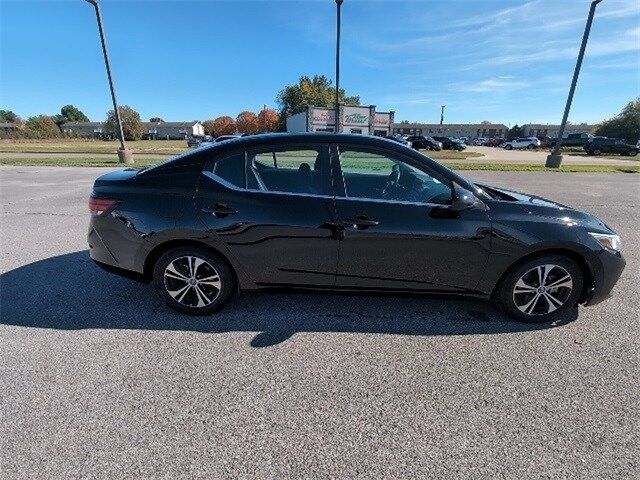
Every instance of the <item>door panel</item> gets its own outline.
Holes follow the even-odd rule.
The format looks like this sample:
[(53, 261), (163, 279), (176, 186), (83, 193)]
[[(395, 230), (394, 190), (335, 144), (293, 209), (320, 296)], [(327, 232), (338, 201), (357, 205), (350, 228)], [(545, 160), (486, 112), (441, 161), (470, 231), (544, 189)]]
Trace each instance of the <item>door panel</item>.
[[(478, 208), (454, 214), (444, 205), (414, 201), (422, 195), (426, 198), (444, 200), (442, 191), (448, 191), (447, 180), (431, 172), (421, 170), (416, 165), (405, 164), (403, 159), (392, 153), (369, 151), (361, 159), (343, 154), (363, 149), (342, 146), (342, 154), (338, 162), (339, 149), (332, 149), (333, 166), (340, 171), (335, 176), (343, 179), (344, 189), (337, 191), (336, 203), (338, 214), (338, 223), (342, 228), (336, 286), (356, 288), (392, 288), (431, 291), (458, 291), (473, 290), (482, 275), (489, 254), (490, 222), (486, 213)], [(399, 169), (385, 164), (384, 156), (394, 162), (400, 165)], [(388, 183), (395, 181), (397, 190), (390, 190)], [(357, 225), (360, 219), (368, 219), (365, 225)], [(346, 166), (343, 173), (341, 164)], [(380, 189), (381, 182), (386, 184)]]
[[(228, 248), (255, 283), (263, 285), (307, 285), (334, 286), (338, 248), (331, 225), (335, 223), (335, 209), (333, 197), (327, 195), (264, 191), (265, 184), (258, 171), (247, 168), (247, 172), (259, 177), (252, 180), (259, 186), (264, 190), (243, 189), (221, 181), (211, 170), (203, 172), (196, 200), (196, 204), (202, 221)], [(316, 174), (328, 176), (328, 168), (325, 164), (326, 150), (316, 165)], [(268, 174), (271, 185), (287, 183), (281, 179), (293, 175), (287, 170), (280, 179), (271, 169)], [(216, 210), (222, 206), (222, 214), (216, 214)], [(291, 182), (297, 189), (300, 182)]]

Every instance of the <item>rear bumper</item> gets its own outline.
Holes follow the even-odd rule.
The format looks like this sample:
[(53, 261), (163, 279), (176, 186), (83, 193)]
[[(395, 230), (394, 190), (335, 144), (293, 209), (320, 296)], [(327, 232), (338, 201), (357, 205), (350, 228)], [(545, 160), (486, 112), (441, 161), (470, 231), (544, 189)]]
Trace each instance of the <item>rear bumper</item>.
[(584, 305), (587, 306), (595, 305), (607, 299), (611, 296), (611, 292), (621, 275), (626, 265), (626, 262), (621, 254), (616, 252), (611, 252), (603, 250), (595, 255), (590, 263), (593, 274), (594, 280), (591, 290), (587, 293)]

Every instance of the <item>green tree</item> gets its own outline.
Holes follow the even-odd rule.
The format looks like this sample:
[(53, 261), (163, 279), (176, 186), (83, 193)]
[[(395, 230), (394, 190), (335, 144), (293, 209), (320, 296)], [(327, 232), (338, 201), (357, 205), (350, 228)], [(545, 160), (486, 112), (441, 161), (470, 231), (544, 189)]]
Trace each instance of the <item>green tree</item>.
[(614, 138), (621, 138), (630, 143), (636, 143), (640, 137), (640, 97), (629, 102), (617, 116), (611, 119), (606, 120), (597, 125), (594, 134), (600, 136), (604, 136)]
[[(280, 118), (284, 120), (287, 116), (295, 114), (305, 110), (310, 105), (321, 107), (333, 107), (335, 100), (335, 88), (332, 87), (332, 82), (323, 75), (317, 75), (312, 78), (303, 75), (296, 84), (285, 86), (280, 92), (277, 97), (277, 102), (280, 108)], [(339, 99), (340, 103), (354, 105), (360, 105), (360, 100), (358, 96), (347, 96), (344, 90), (340, 88), (339, 93)]]
[[(124, 136), (126, 141), (140, 140), (144, 132), (144, 130), (139, 113), (134, 110), (130, 107), (125, 105), (118, 108), (122, 122)], [(105, 123), (105, 127), (108, 132), (119, 138), (119, 129), (114, 109), (107, 112), (107, 118)]]
[(72, 105), (66, 105), (61, 108), (60, 115), (64, 117), (67, 121), (72, 122), (90, 122), (89, 118), (79, 109)]
[(510, 128), (507, 134), (507, 138), (508, 140), (513, 139), (524, 136), (524, 128), (519, 126), (517, 125), (519, 124), (515, 124), (514, 126)]
[(149, 122), (154, 123), (161, 123), (165, 121), (160, 117), (151, 117), (149, 120)]
[(25, 123), (25, 128), (27, 135), (31, 138), (60, 138), (61, 132), (56, 123), (55, 118), (47, 115), (40, 115), (38, 116), (33, 116), (27, 119)]
[(22, 123), (20, 117), (12, 111), (8, 110), (0, 110), (0, 122), (18, 123)]

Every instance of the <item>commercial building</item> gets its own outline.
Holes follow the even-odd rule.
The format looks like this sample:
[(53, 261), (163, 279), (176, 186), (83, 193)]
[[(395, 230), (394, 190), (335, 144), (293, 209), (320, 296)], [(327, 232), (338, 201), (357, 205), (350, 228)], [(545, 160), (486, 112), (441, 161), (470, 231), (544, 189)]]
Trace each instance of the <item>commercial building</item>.
[[(533, 136), (540, 137), (544, 136), (552, 138), (557, 138), (560, 129), (560, 125), (550, 124), (524, 124), (522, 127), (524, 132), (524, 136)], [(597, 127), (594, 125), (590, 125), (585, 123), (577, 124), (566, 124), (563, 136), (564, 137), (570, 134), (581, 133), (590, 133)]]
[[(144, 130), (143, 137), (151, 139), (183, 139), (195, 135), (204, 135), (204, 126), (199, 122), (142, 122)], [(72, 133), (80, 136), (93, 137), (101, 137), (108, 134), (104, 122), (67, 122), (60, 127), (64, 133)]]
[(431, 135), (461, 137), (480, 137), (499, 138), (506, 137), (509, 128), (503, 124), (484, 123), (474, 124), (446, 124), (412, 123), (397, 123), (393, 125), (393, 133), (404, 135), (423, 135), (427, 136)]
[(304, 132), (317, 132), (321, 131), (330, 132), (334, 131), (361, 134), (366, 134), (382, 136), (390, 135), (394, 119), (394, 112), (377, 112), (374, 105), (364, 106), (340, 105), (338, 126), (336, 130), (335, 109), (322, 107), (308, 106), (306, 110), (294, 115), (287, 117), (286, 122), (287, 132), (295, 133)]

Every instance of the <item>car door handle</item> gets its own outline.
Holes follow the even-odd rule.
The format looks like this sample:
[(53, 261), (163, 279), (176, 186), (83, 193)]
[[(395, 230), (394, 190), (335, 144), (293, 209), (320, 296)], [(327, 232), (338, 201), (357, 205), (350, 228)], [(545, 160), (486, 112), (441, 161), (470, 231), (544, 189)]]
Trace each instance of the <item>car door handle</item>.
[(344, 226), (349, 226), (354, 227), (359, 230), (363, 230), (373, 226), (379, 225), (378, 221), (370, 219), (367, 215), (358, 215), (352, 219), (346, 220), (342, 222)]
[(239, 212), (225, 204), (217, 203), (216, 204), (208, 206), (203, 207), (202, 210), (205, 213), (211, 213), (217, 217), (225, 217), (229, 215), (236, 214)]

